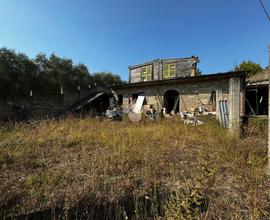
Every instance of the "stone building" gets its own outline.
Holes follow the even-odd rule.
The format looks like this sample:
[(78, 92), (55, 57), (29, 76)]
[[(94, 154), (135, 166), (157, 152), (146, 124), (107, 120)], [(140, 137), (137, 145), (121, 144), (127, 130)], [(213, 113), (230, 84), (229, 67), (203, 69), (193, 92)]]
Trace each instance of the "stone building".
[(152, 105), (159, 113), (164, 107), (169, 114), (173, 109), (175, 113), (184, 112), (192, 112), (198, 108), (202, 108), (209, 112), (215, 112), (219, 110), (219, 100), (227, 100), (228, 104), (230, 123), (234, 123), (239, 124), (240, 118), (244, 113), (245, 105), (244, 99), (245, 95), (245, 72), (230, 72), (205, 75), (196, 75), (196, 68), (198, 61), (198, 57), (191, 57), (189, 58), (172, 59), (160, 60), (156, 60), (138, 65), (129, 66), (129, 83), (125, 85), (115, 86), (113, 88), (119, 96), (120, 104), (127, 108), (132, 104), (133, 100), (136, 100), (139, 95), (145, 96), (145, 103), (143, 104)]
[[(61, 96), (54, 100), (48, 100), (51, 105), (45, 109), (55, 112), (72, 112), (81, 110), (82, 109), (95, 110), (101, 115), (111, 105), (111, 101), (118, 95), (119, 104), (129, 110), (140, 95), (145, 96), (145, 105), (152, 105), (159, 113), (164, 108), (166, 113), (194, 112), (196, 110), (201, 109), (206, 112), (216, 113), (218, 119), (220, 119), (220, 101), (226, 102), (228, 108), (225, 112), (228, 117), (229, 127), (239, 127), (240, 121), (240, 117), (244, 114), (245, 106), (245, 72), (231, 72), (202, 75), (197, 75), (197, 64), (199, 61), (197, 57), (192, 56), (188, 58), (166, 59), (159, 59), (137, 65), (129, 66), (129, 83), (124, 85), (112, 86), (106, 89), (92, 88), (87, 95), (75, 97), (61, 95)], [(30, 109), (33, 104), (42, 102), (46, 99), (35, 95), (27, 99), (11, 101), (15, 104), (22, 104)], [(10, 114), (6, 114), (1, 118), (11, 118), (14, 114), (11, 105), (7, 104), (12, 100), (8, 100), (0, 104), (0, 119), (2, 111)], [(44, 107), (39, 107), (38, 110), (44, 113)]]

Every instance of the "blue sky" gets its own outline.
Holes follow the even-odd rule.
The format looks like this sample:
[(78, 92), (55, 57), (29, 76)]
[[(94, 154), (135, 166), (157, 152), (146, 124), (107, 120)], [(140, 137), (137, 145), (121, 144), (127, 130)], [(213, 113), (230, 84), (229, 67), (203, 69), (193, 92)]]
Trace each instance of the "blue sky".
[[(199, 56), (200, 60), (199, 68), (205, 73), (223, 72), (231, 70), (236, 63), (249, 59), (259, 63), (264, 67), (268, 65), (268, 51), (267, 46), (270, 42), (270, 24), (257, 0), (75, 0), (0, 0), (0, 47), (8, 47), (27, 54), (32, 58), (39, 52), (43, 52), (48, 55), (54, 52), (59, 56), (71, 58), (77, 63), (83, 63), (87, 65), (91, 73), (104, 70), (119, 74), (124, 79), (128, 78), (128, 66), (157, 58), (186, 57), (193, 55)], [(270, 11), (270, 0), (263, 0), (267, 9)]]

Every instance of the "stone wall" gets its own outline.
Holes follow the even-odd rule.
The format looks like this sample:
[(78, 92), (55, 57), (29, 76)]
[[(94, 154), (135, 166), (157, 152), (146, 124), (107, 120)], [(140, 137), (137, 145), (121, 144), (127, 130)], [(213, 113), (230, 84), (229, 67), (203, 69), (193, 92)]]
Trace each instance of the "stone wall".
[[(159, 111), (164, 107), (164, 94), (170, 90), (174, 90), (178, 92), (180, 97), (179, 110), (182, 111), (194, 111), (194, 109), (200, 107), (204, 107), (208, 109), (208, 111), (216, 111), (216, 103), (211, 103), (210, 97), (213, 93), (217, 94), (217, 89), (219, 92), (219, 94), (223, 100), (229, 100), (229, 79), (224, 79), (220, 80), (200, 81), (184, 83), (186, 82), (178, 83), (162, 84), (161, 82), (158, 86), (154, 85), (147, 85), (145, 86), (139, 85), (135, 87), (127, 87), (124, 89), (120, 89), (116, 90), (117, 93), (123, 95), (123, 106), (127, 108), (129, 105), (132, 94), (139, 93), (143, 93), (146, 97), (147, 104), (152, 105)], [(244, 89), (243, 84), (241, 84), (240, 101), (240, 112), (242, 116), (244, 113)]]

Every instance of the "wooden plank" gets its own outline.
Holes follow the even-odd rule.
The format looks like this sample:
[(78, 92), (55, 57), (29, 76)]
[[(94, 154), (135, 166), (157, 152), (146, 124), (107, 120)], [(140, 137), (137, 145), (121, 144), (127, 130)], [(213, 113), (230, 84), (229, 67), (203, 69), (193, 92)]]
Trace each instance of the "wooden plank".
[(141, 67), (138, 68), (130, 70), (130, 75), (131, 83), (140, 82), (141, 82)]
[(137, 114), (139, 114), (141, 111), (142, 107), (145, 97), (146, 96), (138, 96), (138, 98), (135, 105), (133, 112)]

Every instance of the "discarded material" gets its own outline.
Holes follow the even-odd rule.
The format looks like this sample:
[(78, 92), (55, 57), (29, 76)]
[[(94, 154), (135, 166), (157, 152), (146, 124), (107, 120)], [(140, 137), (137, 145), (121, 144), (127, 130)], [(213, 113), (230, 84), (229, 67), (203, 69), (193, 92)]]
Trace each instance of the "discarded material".
[(137, 114), (141, 113), (141, 111), (145, 97), (146, 96), (138, 96), (138, 98), (136, 102), (135, 106), (133, 110), (133, 112)]
[(141, 114), (137, 114), (133, 112), (129, 112), (128, 116), (131, 121), (134, 122), (139, 122), (141, 119)]
[(229, 126), (229, 119), (228, 108), (227, 101), (226, 100), (222, 100), (220, 101), (219, 102), (219, 110), (222, 126), (224, 128), (228, 128)]
[(132, 112), (129, 112), (128, 115), (129, 119), (134, 122), (137, 122), (141, 120), (141, 112), (143, 104), (145, 97), (146, 96), (138, 96), (136, 103), (133, 109), (132, 108)]
[(107, 110), (105, 114), (106, 117), (111, 120), (116, 121), (121, 121), (123, 116), (123, 111), (121, 110), (114, 109), (112, 110)]
[(189, 125), (190, 124), (195, 126), (198, 125), (202, 125), (205, 123), (201, 121), (196, 118), (193, 119), (188, 119), (184, 120), (184, 124)]

